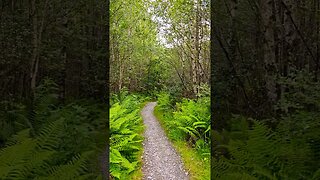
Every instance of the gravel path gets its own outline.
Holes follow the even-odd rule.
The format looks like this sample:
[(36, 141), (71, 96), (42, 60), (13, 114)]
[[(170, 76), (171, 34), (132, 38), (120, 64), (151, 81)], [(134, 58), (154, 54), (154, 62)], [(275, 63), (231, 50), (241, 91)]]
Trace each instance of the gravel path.
[(143, 143), (144, 150), (143, 157), (143, 165), (142, 170), (144, 175), (143, 180), (187, 180), (189, 179), (187, 172), (184, 170), (182, 161), (179, 155), (175, 150), (172, 145), (169, 141), (159, 123), (156, 118), (153, 114), (154, 108), (156, 106), (156, 102), (149, 102), (143, 109), (141, 113), (143, 118), (144, 123), (146, 127), (144, 134), (145, 139)]

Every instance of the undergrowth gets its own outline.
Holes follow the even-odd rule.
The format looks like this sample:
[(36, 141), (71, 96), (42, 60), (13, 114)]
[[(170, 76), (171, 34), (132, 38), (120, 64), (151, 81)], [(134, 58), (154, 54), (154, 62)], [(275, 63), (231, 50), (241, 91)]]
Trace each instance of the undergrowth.
[(174, 145), (181, 155), (186, 168), (190, 173), (191, 178), (200, 180), (210, 179), (210, 105), (210, 101), (209, 97), (202, 97), (197, 100), (184, 99), (174, 105), (170, 95), (162, 92), (158, 96), (158, 103), (155, 109), (155, 115), (160, 121), (168, 136), (172, 141)]
[(107, 110), (106, 105), (92, 100), (81, 100), (65, 105), (59, 102), (54, 82), (46, 79), (37, 89), (33, 107), (27, 109), (25, 105), (5, 102), (1, 102), (5, 109), (0, 110), (1, 124), (2, 128), (8, 127), (8, 130), (1, 133), (2, 147), (0, 150), (0, 179), (102, 179), (101, 164), (99, 158), (104, 152), (106, 144), (106, 120)]
[(309, 73), (302, 70), (302, 72), (291, 73), (286, 77), (281, 77), (279, 83), (287, 88), (274, 108), (278, 113), (277, 117), (272, 117), (268, 119), (263, 119), (257, 120), (239, 115), (234, 115), (229, 122), (229, 127), (219, 131), (213, 131), (213, 138), (214, 142), (213, 147), (214, 152), (213, 154), (212, 171), (214, 179), (228, 180), (239, 179), (257, 179), (294, 180), (306, 179), (315, 180), (320, 179), (320, 112), (320, 92), (320, 82), (313, 82)]
[(119, 94), (113, 96), (112, 103), (113, 103), (110, 109), (110, 172), (113, 178), (122, 180), (129, 179), (142, 179), (141, 165), (142, 166), (141, 158), (142, 152), (142, 146), (143, 136), (142, 138), (143, 128), (142, 119), (140, 115), (141, 105), (146, 99), (144, 97), (136, 95), (127, 95), (125, 91), (123, 91)]
[[(287, 125), (283, 126), (286, 121), (280, 124), (276, 130), (271, 130), (263, 123), (256, 120), (250, 119), (249, 120), (240, 116), (235, 116), (232, 121), (233, 126), (230, 131), (224, 131), (223, 133), (213, 132), (213, 136), (215, 143), (216, 152), (212, 168), (213, 178), (218, 179), (289, 179), (319, 179), (319, 154), (317, 150), (319, 147), (319, 143), (315, 144), (312, 142), (319, 142), (319, 136), (315, 139), (309, 139), (308, 136), (312, 133), (319, 133), (315, 131), (293, 137), (293, 134), (298, 133), (289, 130)], [(303, 128), (298, 131), (302, 132)]]

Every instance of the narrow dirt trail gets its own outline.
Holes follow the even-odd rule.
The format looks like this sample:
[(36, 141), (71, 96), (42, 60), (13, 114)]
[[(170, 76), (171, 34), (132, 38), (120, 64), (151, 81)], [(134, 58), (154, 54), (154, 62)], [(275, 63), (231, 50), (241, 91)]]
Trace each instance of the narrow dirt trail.
[(146, 127), (144, 134), (145, 139), (143, 143), (144, 150), (143, 157), (143, 165), (142, 170), (144, 175), (143, 179), (146, 180), (188, 180), (189, 178), (187, 173), (184, 169), (182, 161), (180, 156), (175, 150), (165, 134), (164, 131), (156, 118), (153, 113), (156, 102), (149, 102), (143, 109), (141, 113), (143, 118), (144, 123)]

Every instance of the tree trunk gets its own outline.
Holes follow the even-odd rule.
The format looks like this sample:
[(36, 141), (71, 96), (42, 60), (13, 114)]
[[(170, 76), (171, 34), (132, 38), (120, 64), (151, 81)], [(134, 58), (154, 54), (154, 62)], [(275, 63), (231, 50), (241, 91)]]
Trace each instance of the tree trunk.
[(31, 96), (35, 95), (34, 94), (35, 89), (36, 85), (36, 79), (38, 68), (39, 61), (38, 54), (38, 18), (36, 12), (36, 0), (31, 0), (31, 8), (32, 26), (32, 48), (33, 46), (31, 59), (30, 66), (30, 84)]
[(275, 21), (274, 16), (275, 18), (274, 9), (274, 0), (261, 0), (261, 14), (263, 25), (264, 39), (263, 46), (264, 58), (265, 72), (265, 76), (267, 95), (269, 101), (271, 105), (273, 105), (277, 99), (276, 88), (275, 76), (276, 70), (275, 44), (274, 30), (275, 26)]
[(38, 15), (39, 15), (36, 10), (36, 0), (31, 0), (31, 6), (32, 26), (32, 44), (33, 48), (32, 52), (30, 68), (31, 69), (30, 74), (31, 83), (30, 84), (31, 94), (33, 97), (35, 90), (36, 84), (39, 67), (39, 52), (42, 36), (44, 24), (45, 14), (49, 0), (46, 0), (43, 7), (40, 22), (40, 24), (38, 24)]

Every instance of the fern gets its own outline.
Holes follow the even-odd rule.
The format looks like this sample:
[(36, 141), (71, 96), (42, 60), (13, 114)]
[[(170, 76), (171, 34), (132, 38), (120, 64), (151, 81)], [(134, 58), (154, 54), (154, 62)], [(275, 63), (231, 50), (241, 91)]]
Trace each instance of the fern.
[(61, 140), (60, 137), (60, 133), (63, 132), (63, 127), (64, 119), (62, 118), (58, 120), (55, 120), (57, 121), (51, 123), (45, 127), (43, 129), (40, 133), (37, 139), (37, 143), (42, 149), (46, 149), (51, 150), (58, 146)]
[(49, 163), (54, 156), (53, 155), (59, 153), (54, 150), (59, 145), (58, 138), (59, 134), (64, 131), (61, 129), (63, 121), (62, 119), (50, 124), (42, 130), (41, 135), (35, 139), (29, 137), (29, 130), (24, 130), (20, 132), (9, 141), (11, 143), (5, 148), (1, 149), (0, 154), (0, 177), (7, 179), (28, 179), (32, 178), (41, 179), (76, 179), (82, 175), (86, 175), (85, 171), (86, 171), (87, 158), (89, 153), (85, 153), (81, 156), (76, 156), (68, 163), (64, 165), (59, 165), (52, 167), (50, 167)]
[[(219, 160), (216, 159), (212, 166), (213, 177), (221, 179), (227, 179), (231, 177), (230, 175), (235, 173), (239, 175), (243, 174), (254, 177), (258, 179), (308, 179), (312, 177), (312, 169), (306, 164), (313, 161), (309, 158), (313, 156), (307, 143), (303, 143), (303, 141), (296, 141), (297, 139), (291, 139), (283, 138), (289, 134), (284, 134), (274, 131), (269, 130), (265, 124), (255, 120), (251, 120), (253, 124), (251, 128), (247, 128), (243, 127), (239, 128), (237, 134), (239, 137), (234, 136), (227, 142), (221, 140), (223, 140), (220, 135), (215, 132), (214, 136), (216, 140), (226, 144), (219, 145), (215, 148), (226, 148), (229, 154), (227, 158), (220, 156)], [(317, 176), (315, 172), (313, 176)]]
[(125, 179), (123, 178), (128, 177), (129, 174), (134, 171), (136, 166), (138, 162), (130, 162), (124, 157), (121, 154), (118, 150), (111, 148), (110, 149), (110, 171), (113, 176), (119, 179)]
[(86, 152), (81, 155), (77, 155), (72, 158), (67, 164), (63, 165), (61, 165), (50, 168), (49, 173), (48, 171), (48, 176), (44, 177), (39, 177), (39, 179), (53, 179), (51, 180), (58, 179), (77, 179), (86, 171), (87, 167), (86, 167), (88, 156), (89, 154), (90, 156), (90, 152)]
[(0, 102), (0, 117), (1, 121), (0, 126), (1, 131), (0, 132), (0, 146), (4, 145), (3, 143), (8, 140), (10, 136), (11, 136), (16, 132), (23, 129), (28, 128), (33, 129), (32, 123), (31, 123), (27, 117), (26, 108), (24, 105), (17, 103), (7, 101), (4, 101)]
[(170, 95), (168, 93), (162, 92), (158, 94), (157, 97), (158, 97), (157, 100), (158, 100), (157, 103), (158, 108), (162, 110), (163, 111), (170, 110), (168, 109), (172, 108), (171, 104)]
[[(0, 179), (83, 179), (98, 179), (99, 175), (97, 153), (106, 147), (104, 142), (106, 132), (105, 118), (106, 110), (105, 105), (97, 104), (97, 102), (90, 102), (86, 100), (72, 103), (65, 106), (59, 106), (57, 99), (55, 84), (48, 79), (37, 88), (33, 105), (29, 111), (29, 116), (27, 115), (25, 107), (18, 104), (10, 103), (0, 103), (6, 107), (3, 113), (0, 109), (0, 118), (4, 118), (8, 122), (10, 122), (10, 132), (3, 134), (1, 138), (6, 142), (3, 148), (0, 149)], [(9, 138), (14, 131), (18, 131), (18, 133)], [(88, 151), (94, 149), (94, 152), (84, 153)], [(132, 139), (137, 140), (134, 136)]]
[(19, 179), (23, 177), (26, 178), (32, 175), (32, 172), (36, 172), (44, 166), (46, 165), (44, 161), (49, 159), (54, 152), (53, 150), (46, 150), (41, 148), (41, 143), (38, 142), (37, 139), (33, 139), (29, 137), (29, 130), (23, 130), (16, 135), (13, 139), (16, 143), (5, 148), (1, 150), (0, 155), (1, 164), (0, 167), (0, 176), (9, 179)]
[(110, 109), (110, 168), (110, 172), (113, 177), (117, 179), (130, 179), (131, 174), (140, 166), (141, 162), (138, 161), (138, 152), (141, 152), (142, 148), (142, 137), (140, 133), (143, 128), (142, 124), (142, 120), (139, 115), (140, 107), (140, 102), (137, 96), (132, 95), (122, 99), (122, 103), (115, 103)]
[(158, 96), (158, 104), (156, 108), (156, 113), (160, 112), (162, 116), (161, 119), (168, 130), (168, 134), (169, 138), (175, 141), (186, 141), (188, 145), (196, 149), (200, 157), (204, 159), (209, 159), (210, 153), (210, 148), (211, 136), (210, 131), (211, 127), (210, 118), (210, 101), (208, 97), (202, 97), (196, 100), (184, 99), (180, 103), (176, 103), (176, 107), (172, 107), (168, 105), (172, 101), (167, 93), (163, 93)]
[[(209, 143), (210, 139), (210, 135), (209, 133), (210, 127), (210, 112), (208, 106), (208, 104), (196, 103), (195, 101), (191, 100), (186, 100), (186, 99), (182, 101), (182, 103), (177, 103), (178, 111), (173, 112), (174, 116), (174, 122), (172, 122), (173, 126), (177, 127), (187, 135), (195, 140), (202, 139)], [(200, 99), (199, 102), (205, 102)]]
[(10, 140), (8, 146), (0, 151), (0, 163), (1, 161), (0, 170), (0, 177), (13, 178), (23, 177), (27, 177), (34, 171), (39, 171), (38, 169), (46, 165), (44, 161), (49, 159), (55, 151), (52, 147), (57, 147), (59, 139), (58, 137), (60, 132), (62, 132), (62, 120), (53, 123), (44, 128), (41, 132), (41, 135), (35, 139), (34, 139), (29, 136), (30, 133), (29, 129), (21, 131)]

